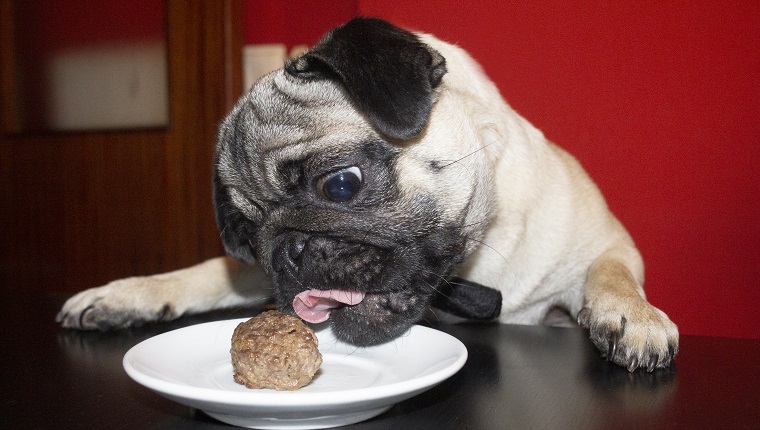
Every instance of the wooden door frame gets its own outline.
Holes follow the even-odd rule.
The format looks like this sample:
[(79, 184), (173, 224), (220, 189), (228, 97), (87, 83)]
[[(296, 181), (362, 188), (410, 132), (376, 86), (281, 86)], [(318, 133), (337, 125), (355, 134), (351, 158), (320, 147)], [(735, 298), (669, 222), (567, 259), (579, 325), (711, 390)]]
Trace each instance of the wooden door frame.
[(72, 292), (104, 283), (115, 278), (173, 270), (222, 253), (211, 200), (211, 165), (218, 124), (242, 92), (243, 0), (203, 1), (167, 0), (167, 14), (170, 96), (170, 124), (166, 130), (76, 132), (55, 133), (20, 133), (13, 115), (13, 87), (11, 51), (11, 1), (1, 0), (0, 5), (0, 82), (3, 100), (0, 107), (0, 284), (2, 290), (52, 290)]

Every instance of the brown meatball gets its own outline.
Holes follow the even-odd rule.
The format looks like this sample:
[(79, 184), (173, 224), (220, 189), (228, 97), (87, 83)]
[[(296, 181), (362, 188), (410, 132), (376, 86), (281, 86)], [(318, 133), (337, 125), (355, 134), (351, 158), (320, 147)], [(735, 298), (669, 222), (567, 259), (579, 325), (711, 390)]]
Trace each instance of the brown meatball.
[(318, 349), (318, 340), (313, 330), (302, 322), (300, 318), (275, 311), (267, 311), (238, 325), (234, 331), (232, 338), (231, 354), (235, 381), (249, 388), (270, 388), (280, 390), (297, 390), (310, 382), (322, 363), (322, 356)]

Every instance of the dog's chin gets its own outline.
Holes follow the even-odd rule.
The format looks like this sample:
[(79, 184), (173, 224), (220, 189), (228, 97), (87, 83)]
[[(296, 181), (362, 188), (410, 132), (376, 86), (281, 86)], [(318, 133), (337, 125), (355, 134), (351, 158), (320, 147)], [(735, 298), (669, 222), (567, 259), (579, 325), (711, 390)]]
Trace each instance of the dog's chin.
[(377, 345), (391, 341), (403, 335), (409, 328), (420, 320), (429, 306), (433, 296), (424, 296), (417, 294), (405, 292), (386, 292), (384, 293), (368, 293), (362, 302), (353, 306), (347, 306), (333, 310), (330, 317), (332, 329), (337, 339), (356, 346), (370, 346)]

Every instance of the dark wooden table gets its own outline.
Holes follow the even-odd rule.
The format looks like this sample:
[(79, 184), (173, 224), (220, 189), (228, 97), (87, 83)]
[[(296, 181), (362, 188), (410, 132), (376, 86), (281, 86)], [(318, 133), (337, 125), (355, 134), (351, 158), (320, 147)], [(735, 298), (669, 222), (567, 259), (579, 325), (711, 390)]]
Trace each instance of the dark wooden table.
[[(460, 372), (429, 391), (398, 404), (384, 414), (349, 428), (366, 429), (584, 429), (667, 428), (701, 429), (760, 428), (760, 341), (682, 335), (680, 352), (674, 369), (649, 373), (641, 371), (632, 374), (602, 360), (587, 339), (583, 329), (487, 324), (432, 325), (460, 339), (469, 350), (469, 359)], [(191, 429), (232, 428), (197, 411), (167, 400), (132, 381), (122, 369), (122, 357), (130, 347), (153, 335), (176, 328), (210, 320), (252, 316), (253, 310), (227, 311), (119, 332), (80, 332), (61, 329), (52, 321), (65, 296), (58, 294), (6, 294), (0, 296), (0, 429), (31, 429), (64, 428), (91, 429)]]

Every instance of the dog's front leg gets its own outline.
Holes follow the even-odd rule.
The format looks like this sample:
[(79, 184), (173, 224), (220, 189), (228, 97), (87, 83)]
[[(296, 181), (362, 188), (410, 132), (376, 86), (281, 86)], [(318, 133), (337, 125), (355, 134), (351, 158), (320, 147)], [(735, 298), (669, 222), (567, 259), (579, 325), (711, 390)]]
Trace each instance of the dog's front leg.
[(678, 350), (678, 329), (665, 313), (648, 303), (645, 297), (641, 283), (644, 279), (639, 279), (635, 276), (638, 259), (638, 253), (626, 248), (609, 250), (594, 261), (589, 270), (585, 288), (585, 305), (578, 315), (578, 322), (589, 329), (591, 340), (609, 360), (632, 371), (638, 368), (645, 368), (649, 371), (670, 365)]
[(63, 306), (55, 319), (65, 327), (83, 329), (110, 329), (134, 326), (150, 321), (170, 320), (188, 313), (197, 313), (216, 309), (263, 302), (271, 296), (270, 281), (257, 264), (250, 266), (235, 261), (227, 257), (218, 257), (188, 268), (158, 275), (120, 279), (103, 286), (83, 291), (70, 298)]

